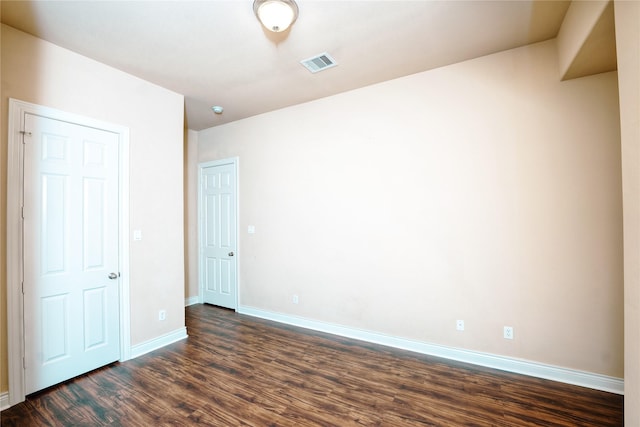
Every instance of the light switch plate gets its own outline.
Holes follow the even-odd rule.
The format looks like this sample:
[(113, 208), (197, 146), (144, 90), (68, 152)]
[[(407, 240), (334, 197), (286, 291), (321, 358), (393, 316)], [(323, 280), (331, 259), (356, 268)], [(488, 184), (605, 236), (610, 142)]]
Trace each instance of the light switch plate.
[(255, 232), (255, 226), (253, 225), (249, 225), (248, 228), (248, 233), (250, 234), (254, 234)]
[(137, 241), (143, 240), (142, 239), (142, 234), (141, 230), (134, 230), (133, 233), (133, 239)]

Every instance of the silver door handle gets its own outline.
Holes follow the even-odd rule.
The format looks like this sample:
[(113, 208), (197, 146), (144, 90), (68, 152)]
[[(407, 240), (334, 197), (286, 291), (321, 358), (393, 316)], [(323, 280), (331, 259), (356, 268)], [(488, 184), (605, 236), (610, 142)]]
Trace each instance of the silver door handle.
[(118, 274), (114, 272), (113, 272), (108, 275), (108, 277), (109, 279), (114, 280), (118, 278)]
[(229, 251), (228, 256), (232, 257), (230, 256), (234, 256), (234, 252), (230, 252)]

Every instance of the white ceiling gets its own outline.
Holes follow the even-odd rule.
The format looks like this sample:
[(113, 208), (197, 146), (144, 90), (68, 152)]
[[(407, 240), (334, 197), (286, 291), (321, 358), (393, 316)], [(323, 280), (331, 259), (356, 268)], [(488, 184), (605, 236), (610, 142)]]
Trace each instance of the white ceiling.
[[(299, 18), (286, 33), (276, 34), (263, 30), (253, 13), (252, 0), (161, 1), (2, 1), (1, 22), (174, 91), (185, 95), (187, 127), (199, 130), (391, 79), (555, 37), (569, 5), (569, 1), (461, 1), (393, 0), (363, 1), (299, 0)], [(327, 51), (340, 65), (315, 74), (311, 73), (298, 62)], [(216, 116), (211, 110), (212, 105), (223, 105), (225, 113)]]

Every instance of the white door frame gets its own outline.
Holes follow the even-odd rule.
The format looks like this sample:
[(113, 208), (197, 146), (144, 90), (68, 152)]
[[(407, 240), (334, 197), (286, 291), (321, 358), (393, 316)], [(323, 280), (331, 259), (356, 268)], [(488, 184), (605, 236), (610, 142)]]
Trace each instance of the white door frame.
[(119, 135), (119, 261), (121, 277), (119, 281), (120, 315), (120, 361), (129, 360), (131, 355), (130, 334), (129, 250), (129, 128), (104, 122), (51, 108), (16, 100), (10, 98), (8, 119), (7, 200), (7, 307), (9, 406), (25, 401), (24, 342), (24, 299), (22, 291), (23, 273), (23, 225), (22, 212), (24, 179), (23, 159), (24, 153), (23, 142), (24, 117), (26, 113), (113, 132)]
[(202, 175), (203, 169), (210, 167), (220, 166), (233, 163), (235, 171), (235, 204), (236, 228), (235, 233), (237, 249), (235, 266), (236, 288), (236, 298), (234, 311), (237, 311), (239, 306), (240, 284), (239, 269), (240, 255), (239, 226), (239, 157), (228, 158), (200, 163), (198, 165), (198, 194), (197, 192), (198, 234), (198, 303), (204, 304), (204, 293), (203, 266), (201, 262), (201, 245), (204, 240), (202, 236), (203, 229), (202, 206)]

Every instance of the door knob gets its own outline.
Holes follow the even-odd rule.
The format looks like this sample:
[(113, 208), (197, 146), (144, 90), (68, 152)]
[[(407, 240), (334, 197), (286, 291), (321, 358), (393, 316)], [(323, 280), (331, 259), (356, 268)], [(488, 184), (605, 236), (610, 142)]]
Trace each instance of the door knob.
[(229, 251), (228, 256), (232, 257), (230, 256), (234, 256), (234, 252), (230, 252)]
[(118, 278), (118, 274), (114, 272), (113, 272), (108, 275), (108, 277), (109, 279), (114, 280)]

